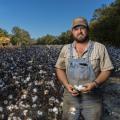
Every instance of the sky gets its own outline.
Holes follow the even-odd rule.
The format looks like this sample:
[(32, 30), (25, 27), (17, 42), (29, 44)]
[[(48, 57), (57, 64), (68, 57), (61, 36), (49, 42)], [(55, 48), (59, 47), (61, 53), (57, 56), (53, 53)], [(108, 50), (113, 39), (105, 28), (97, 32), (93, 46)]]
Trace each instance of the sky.
[(45, 35), (48, 34), (56, 36), (60, 35), (61, 33), (66, 31), (70, 29), (72, 24), (72, 20), (77, 17), (81, 16), (85, 17), (88, 21), (88, 23), (91, 19), (95, 10), (95, 9), (100, 8), (103, 4), (108, 5), (113, 2), (115, 1), (113, 0), (0, 0), (0, 28), (4, 29), (9, 33), (11, 33), (12, 28), (15, 26), (17, 26), (27, 31), (28, 31), (32, 38), (36, 39)]

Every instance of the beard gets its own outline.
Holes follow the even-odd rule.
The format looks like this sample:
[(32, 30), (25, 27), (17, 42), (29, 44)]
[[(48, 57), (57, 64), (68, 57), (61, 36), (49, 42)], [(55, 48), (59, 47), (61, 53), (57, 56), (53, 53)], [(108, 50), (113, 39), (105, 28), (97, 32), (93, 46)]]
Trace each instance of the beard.
[(89, 35), (85, 35), (81, 34), (80, 35), (74, 36), (73, 37), (75, 41), (79, 43), (83, 43), (87, 41), (88, 41), (89, 37)]

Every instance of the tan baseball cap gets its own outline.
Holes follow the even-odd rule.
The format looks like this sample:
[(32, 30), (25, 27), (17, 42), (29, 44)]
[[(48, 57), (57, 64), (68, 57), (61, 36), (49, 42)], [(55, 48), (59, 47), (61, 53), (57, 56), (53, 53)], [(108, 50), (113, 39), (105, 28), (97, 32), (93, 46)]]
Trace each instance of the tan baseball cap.
[(72, 23), (72, 28), (73, 28), (80, 25), (83, 26), (87, 27), (88, 29), (88, 24), (87, 20), (83, 17), (77, 17), (79, 18), (75, 18)]

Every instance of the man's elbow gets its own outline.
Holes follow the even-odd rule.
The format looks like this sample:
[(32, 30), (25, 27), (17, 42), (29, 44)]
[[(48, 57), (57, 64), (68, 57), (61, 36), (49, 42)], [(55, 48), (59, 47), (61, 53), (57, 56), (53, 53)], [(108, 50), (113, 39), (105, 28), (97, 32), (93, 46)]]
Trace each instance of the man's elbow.
[(105, 71), (102, 71), (104, 74), (105, 75), (109, 77), (111, 75), (112, 71), (113, 70), (109, 70)]
[(112, 71), (113, 70), (108, 70), (107, 72), (109, 76), (111, 75)]

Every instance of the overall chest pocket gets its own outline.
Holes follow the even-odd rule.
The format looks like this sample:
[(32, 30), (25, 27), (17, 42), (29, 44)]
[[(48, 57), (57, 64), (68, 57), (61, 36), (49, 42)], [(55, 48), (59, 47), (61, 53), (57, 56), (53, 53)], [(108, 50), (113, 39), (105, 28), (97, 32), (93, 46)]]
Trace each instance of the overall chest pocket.
[(69, 64), (69, 66), (68, 73), (69, 77), (73, 79), (78, 81), (79, 80), (87, 80), (88, 78), (89, 71), (88, 66), (88, 64), (87, 63), (82, 61), (81, 63), (79, 60), (75, 60), (73, 61)]

